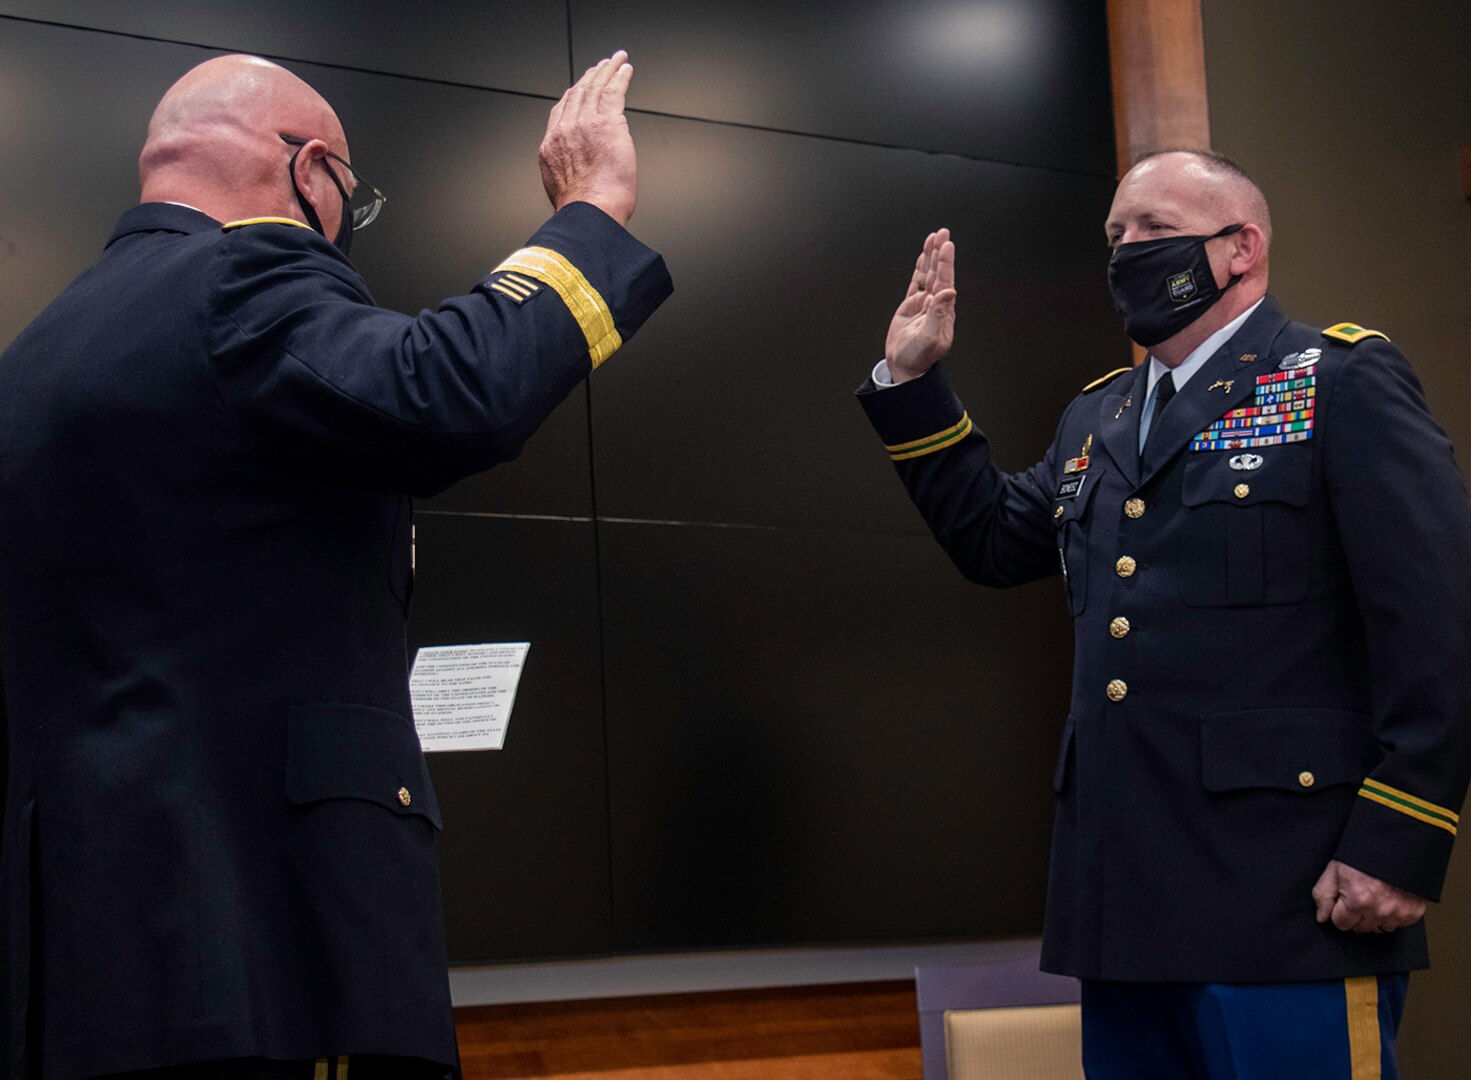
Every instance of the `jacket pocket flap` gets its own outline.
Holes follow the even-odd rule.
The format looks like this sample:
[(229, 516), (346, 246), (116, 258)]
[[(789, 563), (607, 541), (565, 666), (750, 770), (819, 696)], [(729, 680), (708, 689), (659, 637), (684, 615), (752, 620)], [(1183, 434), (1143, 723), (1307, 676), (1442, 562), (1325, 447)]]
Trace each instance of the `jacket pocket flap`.
[[(1277, 502), (1295, 506), (1305, 506), (1310, 497), (1312, 469), (1312, 452), (1305, 443), (1272, 448), (1260, 453), (1216, 451), (1189, 454), (1186, 462), (1182, 488), (1182, 502), (1190, 508), (1218, 501), (1239, 506), (1250, 506), (1268, 502)], [(1250, 468), (1232, 468), (1232, 460)]]
[(1368, 718), (1360, 713), (1328, 708), (1278, 708), (1203, 715), (1200, 720), (1204, 788), (1218, 792), (1250, 788), (1269, 788), (1306, 794), (1329, 786), (1361, 783), (1379, 755)]
[(301, 804), (339, 797), (372, 801), (401, 816), (419, 815), (441, 830), (442, 826), (440, 811), (415, 728), (410, 720), (394, 712), (363, 705), (331, 703), (289, 707), (286, 788), (289, 800)]
[(1106, 470), (1099, 466), (1087, 471), (1062, 475), (1054, 495), (1054, 524), (1058, 527), (1081, 518), (1093, 496), (1094, 491), (1099, 487)]

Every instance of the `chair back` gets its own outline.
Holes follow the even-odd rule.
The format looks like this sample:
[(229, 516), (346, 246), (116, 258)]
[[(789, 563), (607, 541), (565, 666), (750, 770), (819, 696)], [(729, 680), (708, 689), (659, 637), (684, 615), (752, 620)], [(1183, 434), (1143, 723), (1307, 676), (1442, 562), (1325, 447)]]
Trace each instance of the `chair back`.
[(1019, 958), (920, 966), (915, 970), (921, 1026), (924, 1080), (1082, 1080), (1079, 982), (1075, 979), (1040, 972), (1036, 955)]

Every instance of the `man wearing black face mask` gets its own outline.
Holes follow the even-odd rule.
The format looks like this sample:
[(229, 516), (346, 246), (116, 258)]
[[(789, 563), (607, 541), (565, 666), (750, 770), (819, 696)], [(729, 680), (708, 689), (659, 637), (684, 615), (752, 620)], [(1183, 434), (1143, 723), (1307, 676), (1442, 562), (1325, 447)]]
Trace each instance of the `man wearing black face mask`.
[(9, 771), (0, 858), (0, 1076), (15, 1077), (159, 1076), (168, 1080), (429, 1080), (455, 1071), (456, 1050), (434, 850), (441, 817), (411, 718), (404, 639), (412, 582), (411, 499), (514, 456), (553, 408), (636, 331), (672, 289), (662, 259), (624, 230), (636, 202), (636, 160), (623, 109), (632, 69), (621, 52), (590, 70), (553, 108), (539, 160), (554, 215), (464, 294), (414, 318), (377, 307), (346, 254), (353, 227), (369, 225), (383, 197), (355, 173), (340, 123), (322, 96), (282, 68), (251, 56), (215, 58), (186, 74), (159, 102), (140, 161), (143, 203), (125, 213), (102, 255), (0, 356), (0, 644), (9, 726)]
[(1438, 898), (1471, 771), (1471, 585), (1471, 505), (1445, 435), (1429, 416), (1416, 376), (1383, 334), (1347, 323), (1323, 329), (1289, 321), (1267, 293), (1271, 222), (1262, 193), (1232, 162), (1208, 152), (1169, 152), (1143, 158), (1120, 183), (1107, 223), (1110, 286), (1129, 335), (1150, 351), (1145, 364), (1098, 379), (1067, 407), (1048, 455), (1028, 471), (1004, 475), (937, 364), (953, 340), (955, 247), (944, 229), (928, 238), (880, 363), (859, 396), (916, 504), (961, 571), (980, 583), (1005, 587), (1060, 573), (1076, 630), (1073, 694), (1056, 773), (1057, 801), (1042, 966), (1083, 978), (1084, 1058), (1090, 1077), (1394, 1077), (1394, 1042), (1409, 971), (1426, 966), (1425, 903)]

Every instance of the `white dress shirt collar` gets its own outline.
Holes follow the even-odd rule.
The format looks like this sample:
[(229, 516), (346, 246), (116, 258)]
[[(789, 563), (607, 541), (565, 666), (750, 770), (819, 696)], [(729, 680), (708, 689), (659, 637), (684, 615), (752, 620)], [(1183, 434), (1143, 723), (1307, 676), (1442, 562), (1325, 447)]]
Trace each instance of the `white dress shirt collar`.
[(1146, 391), (1146, 401), (1158, 380), (1168, 371), (1173, 371), (1174, 390), (1178, 393), (1211, 356), (1228, 341), (1261, 304), (1260, 300), (1244, 312), (1210, 336), (1188, 355), (1182, 363), (1171, 370), (1153, 355), (1149, 356), (1149, 370)]

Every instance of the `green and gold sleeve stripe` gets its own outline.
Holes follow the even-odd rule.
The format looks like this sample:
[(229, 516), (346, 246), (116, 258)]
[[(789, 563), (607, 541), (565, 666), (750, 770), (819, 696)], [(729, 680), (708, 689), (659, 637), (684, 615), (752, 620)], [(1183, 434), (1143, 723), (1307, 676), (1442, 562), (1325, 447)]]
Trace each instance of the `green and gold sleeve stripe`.
[(514, 252), (492, 272), (514, 271), (546, 284), (556, 291), (578, 324), (586, 339), (593, 368), (597, 368), (621, 346), (622, 340), (615, 326), (611, 311), (602, 297), (577, 268), (560, 254), (547, 248), (529, 247)]
[(1366, 779), (1358, 793), (1361, 796), (1430, 825), (1446, 830), (1453, 835), (1457, 834), (1459, 815), (1447, 809), (1417, 798), (1396, 788), (1372, 779)]
[(973, 426), (967, 412), (956, 424), (937, 433), (918, 439), (903, 443), (884, 446), (893, 461), (901, 461), (919, 457), (944, 449), (959, 442), (971, 432)]

